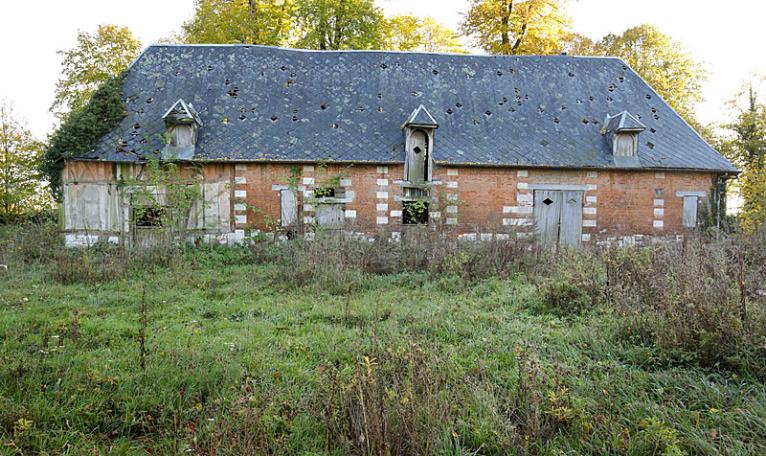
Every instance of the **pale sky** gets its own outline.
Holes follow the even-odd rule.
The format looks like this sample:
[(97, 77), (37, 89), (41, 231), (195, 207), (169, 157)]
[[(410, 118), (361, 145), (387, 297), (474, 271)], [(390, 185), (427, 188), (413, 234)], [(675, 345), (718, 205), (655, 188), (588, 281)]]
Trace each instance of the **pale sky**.
[[(60, 69), (60, 58), (55, 51), (73, 47), (78, 30), (94, 31), (99, 24), (112, 23), (129, 27), (145, 46), (168, 36), (193, 14), (193, 0), (55, 0), (20, 1), (3, 0), (0, 9), (0, 63), (0, 98), (12, 101), (16, 111), (38, 137), (44, 138), (56, 123), (49, 110)], [(762, 50), (763, 21), (766, 16), (766, 3), (759, 0), (729, 0), (723, 4), (696, 0), (645, 0), (623, 3), (612, 0), (570, 0), (569, 10), (575, 31), (596, 39), (608, 33), (619, 33), (632, 26), (647, 22), (653, 23), (687, 48), (697, 60), (703, 62), (709, 73), (709, 80), (704, 86), (705, 101), (698, 107), (699, 119), (705, 123), (727, 119), (726, 102), (741, 89), (743, 82), (757, 74), (766, 75), (766, 58)], [(432, 16), (444, 24), (456, 28), (470, 0), (375, 0), (387, 14), (404, 13)]]

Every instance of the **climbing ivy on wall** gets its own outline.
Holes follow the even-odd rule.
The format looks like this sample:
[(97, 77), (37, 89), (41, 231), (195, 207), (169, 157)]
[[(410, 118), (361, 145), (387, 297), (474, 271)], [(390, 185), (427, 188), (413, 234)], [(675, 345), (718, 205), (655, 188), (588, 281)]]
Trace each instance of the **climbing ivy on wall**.
[(89, 152), (94, 148), (99, 138), (115, 127), (127, 114), (122, 92), (122, 86), (123, 76), (121, 75), (106, 82), (98, 89), (94, 93), (89, 102), (81, 109), (73, 112), (66, 117), (60, 126), (49, 138), (48, 145), (45, 150), (40, 170), (43, 175), (49, 183), (52, 194), (57, 201), (62, 201), (62, 187), (61, 178), (65, 159)]

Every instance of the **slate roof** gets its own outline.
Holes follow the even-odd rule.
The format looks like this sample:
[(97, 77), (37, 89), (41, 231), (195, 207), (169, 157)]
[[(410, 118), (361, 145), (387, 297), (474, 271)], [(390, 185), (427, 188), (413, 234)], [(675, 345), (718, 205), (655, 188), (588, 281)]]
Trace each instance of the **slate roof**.
[(78, 158), (134, 162), (162, 150), (163, 114), (180, 98), (193, 105), (204, 125), (199, 131), (195, 158), (238, 161), (329, 161), (391, 163), (404, 161), (404, 135), (400, 128), (417, 107), (424, 105), (440, 127), (436, 130), (433, 157), (436, 162), (457, 164), (595, 168), (617, 168), (601, 130), (605, 116), (627, 110), (648, 129), (640, 134), (639, 162), (645, 168), (736, 171), (735, 167), (708, 145), (621, 59), (565, 56), (488, 56), (359, 51), (306, 51), (247, 45), (155, 45), (148, 47), (128, 71), (123, 88), (129, 115), (114, 130), (102, 138), (95, 150)]

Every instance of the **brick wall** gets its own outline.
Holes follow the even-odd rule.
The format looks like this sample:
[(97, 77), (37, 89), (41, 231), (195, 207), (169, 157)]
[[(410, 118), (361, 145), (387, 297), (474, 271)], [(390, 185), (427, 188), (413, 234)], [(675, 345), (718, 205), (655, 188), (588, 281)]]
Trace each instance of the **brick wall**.
[[(684, 233), (681, 222), (683, 198), (675, 196), (677, 191), (700, 191), (709, 193), (714, 179), (714, 174), (701, 172), (603, 171), (512, 168), (492, 168), (435, 166), (433, 176), (434, 184), (432, 194), (439, 204), (430, 210), (433, 222), (456, 228), (457, 233), (477, 233), (528, 228), (532, 223), (532, 191), (528, 186), (536, 184), (573, 184), (586, 185), (583, 218), (583, 239), (630, 235), (664, 236)], [(240, 200), (237, 213), (239, 225), (264, 228), (266, 219), (277, 220), (280, 215), (279, 189), (292, 183), (299, 187), (299, 218), (311, 223), (314, 209), (310, 203), (312, 189), (327, 182), (340, 183), (350, 201), (345, 205), (345, 227), (350, 230), (372, 231), (379, 227), (388, 227), (395, 231), (401, 225), (403, 165), (332, 165), (236, 164), (236, 195)], [(255, 210), (244, 211), (243, 203)]]
[[(715, 175), (702, 172), (600, 171), (522, 168), (454, 167), (437, 165), (433, 172), (432, 198), (436, 201), (430, 208), (431, 219), (434, 223), (470, 236), (482, 237), (482, 234), (529, 230), (533, 221), (533, 187), (537, 184), (573, 184), (586, 186), (583, 214), (583, 241), (634, 235), (655, 236), (683, 234), (682, 219), (683, 198), (676, 196), (676, 192), (710, 192)], [(311, 223), (316, 219), (312, 195), (315, 187), (329, 184), (342, 187), (345, 194), (344, 228), (349, 231), (372, 232), (383, 226), (395, 232), (402, 228), (403, 165), (320, 165), (252, 163), (248, 164), (218, 164), (204, 165), (203, 174), (206, 182), (219, 182), (231, 187), (231, 227), (220, 227), (243, 238), (248, 227), (263, 230), (278, 226), (281, 214), (280, 189), (298, 188), (299, 220)], [(64, 175), (65, 186), (81, 185), (86, 182), (98, 184), (114, 183), (115, 169), (112, 163), (67, 162)]]

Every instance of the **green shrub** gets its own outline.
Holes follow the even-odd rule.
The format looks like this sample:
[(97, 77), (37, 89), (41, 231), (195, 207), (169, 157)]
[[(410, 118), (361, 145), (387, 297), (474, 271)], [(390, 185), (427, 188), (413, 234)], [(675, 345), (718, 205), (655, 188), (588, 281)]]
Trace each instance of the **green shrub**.
[(554, 258), (552, 267), (539, 282), (542, 311), (561, 316), (577, 315), (593, 309), (602, 304), (604, 300), (604, 288), (602, 267), (600, 257), (595, 253), (588, 251), (563, 250)]

